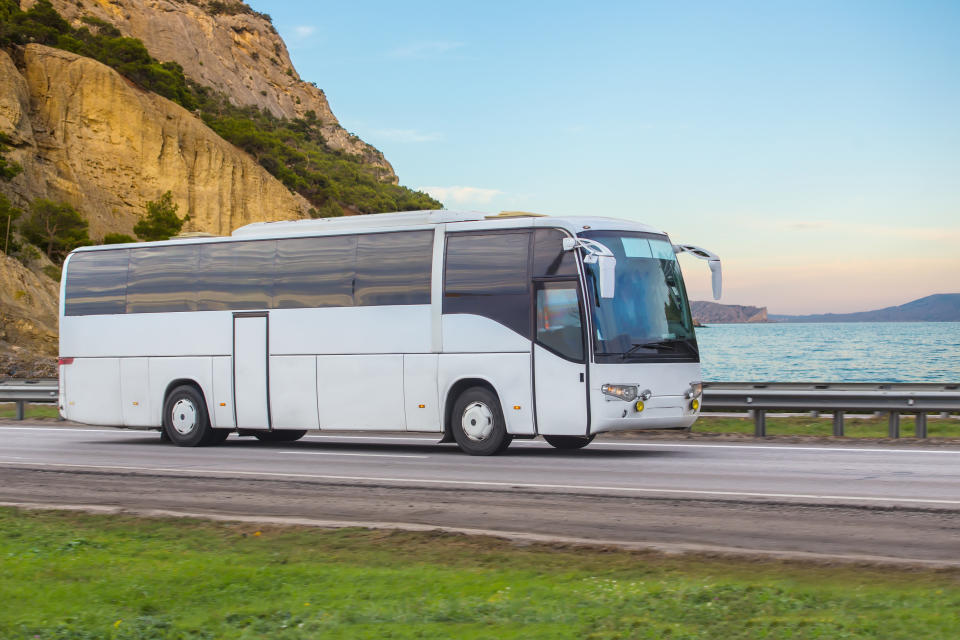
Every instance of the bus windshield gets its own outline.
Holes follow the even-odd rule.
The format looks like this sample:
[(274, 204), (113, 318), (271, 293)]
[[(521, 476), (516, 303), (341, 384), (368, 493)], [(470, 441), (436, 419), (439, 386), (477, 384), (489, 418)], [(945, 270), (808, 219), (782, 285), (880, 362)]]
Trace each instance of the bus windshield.
[(700, 361), (687, 297), (680, 269), (670, 242), (662, 235), (637, 232), (596, 230), (582, 232), (581, 236), (601, 243), (611, 250), (616, 258), (615, 297), (602, 299), (597, 292), (599, 274), (596, 264), (585, 264), (590, 295), (588, 303), (593, 319), (595, 353), (607, 362), (631, 359)]

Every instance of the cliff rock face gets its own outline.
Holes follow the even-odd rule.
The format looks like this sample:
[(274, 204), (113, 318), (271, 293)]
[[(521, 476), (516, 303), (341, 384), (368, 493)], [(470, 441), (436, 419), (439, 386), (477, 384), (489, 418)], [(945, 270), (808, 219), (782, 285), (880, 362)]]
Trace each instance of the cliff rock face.
[(721, 324), (732, 323), (763, 323), (768, 322), (767, 308), (736, 305), (727, 305), (705, 301), (692, 301), (691, 306), (691, 311), (695, 321), (702, 323), (717, 323)]
[(55, 364), (58, 346), (57, 328), (58, 310), (58, 284), (48, 276), (29, 269), (15, 259), (0, 253), (0, 377), (55, 377), (57, 373)]
[(24, 172), (5, 188), (22, 204), (40, 197), (69, 202), (90, 220), (90, 238), (97, 239), (109, 232), (130, 233), (146, 203), (170, 189), (182, 215), (188, 212), (191, 218), (183, 230), (228, 234), (235, 228), (250, 222), (307, 217), (308, 201), (290, 191), (242, 151), (220, 138), (195, 116), (169, 100), (136, 87), (112, 69), (89, 58), (35, 44), (25, 46), (19, 70), (8, 55), (0, 50), (0, 130), (10, 136), (16, 148), (6, 156), (24, 166)]
[[(226, 0), (216, 4), (203, 0), (51, 0), (55, 9), (75, 26), (82, 26), (81, 17), (94, 16), (113, 25), (123, 34), (143, 41), (152, 56), (161, 61), (174, 61), (180, 64), (189, 78), (226, 94), (238, 106), (253, 105), (268, 110), (278, 117), (297, 118), (312, 110), (323, 124), (323, 133), (329, 147), (363, 157), (367, 163), (381, 168), (381, 180), (397, 184), (397, 176), (381, 152), (344, 130), (332, 112), (323, 91), (301, 80), (293, 67), (285, 44), (267, 18), (255, 12), (239, 0)], [(21, 3), (24, 10), (34, 4), (36, 0), (25, 0)]]

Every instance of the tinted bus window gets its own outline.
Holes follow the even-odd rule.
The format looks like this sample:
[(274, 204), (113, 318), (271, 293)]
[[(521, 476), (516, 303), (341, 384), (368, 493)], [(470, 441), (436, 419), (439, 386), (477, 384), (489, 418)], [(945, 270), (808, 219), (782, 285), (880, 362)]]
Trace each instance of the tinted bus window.
[(283, 239), (278, 242), (273, 304), (274, 308), (340, 307), (353, 305), (353, 286), (357, 245), (357, 236), (320, 237)]
[(443, 314), (458, 313), (480, 315), (491, 319), (527, 337), (531, 336), (530, 279), (528, 271), (530, 235), (528, 231), (477, 233), (467, 232), (448, 235), (445, 262), (445, 285), (443, 303)]
[(562, 247), (562, 240), (570, 235), (556, 229), (535, 229), (534, 234), (534, 243), (532, 276), (537, 277), (564, 276), (577, 275), (575, 251), (564, 251)]
[(129, 250), (107, 250), (75, 253), (68, 262), (65, 298), (65, 315), (71, 316), (107, 314), (121, 314), (125, 312), (125, 297), (129, 256)]
[(433, 231), (415, 231), (411, 232), (396, 232), (362, 235), (358, 237), (356, 271), (355, 304), (359, 306), (429, 304), (433, 247)]
[(226, 310), (263, 309), (270, 307), (274, 275), (274, 263), (277, 250), (277, 241), (264, 241), (200, 244), (199, 270), (196, 275), (197, 281), (197, 311)]
[(146, 313), (196, 311), (196, 283), (199, 265), (200, 245), (145, 247), (131, 250), (126, 301), (126, 313)]
[(447, 235), (445, 295), (450, 296), (470, 294), (481, 295), (526, 293), (528, 286), (528, 277), (529, 233), (525, 231), (498, 233), (464, 233)]

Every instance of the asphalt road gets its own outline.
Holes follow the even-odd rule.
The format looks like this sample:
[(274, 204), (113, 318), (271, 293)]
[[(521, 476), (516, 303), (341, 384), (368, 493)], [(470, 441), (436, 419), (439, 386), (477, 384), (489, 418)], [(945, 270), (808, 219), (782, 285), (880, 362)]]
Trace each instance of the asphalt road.
[(472, 532), (491, 532), (521, 539), (555, 539), (652, 548), (797, 557), (960, 566), (960, 447), (747, 444), (604, 440), (574, 452), (558, 451), (540, 441), (516, 441), (503, 456), (471, 458), (427, 435), (327, 434), (313, 432), (297, 443), (269, 445), (232, 435), (221, 447), (186, 449), (162, 443), (156, 433), (19, 423), (0, 427), (0, 499), (1, 503), (119, 508), (128, 510), (332, 525), (366, 524), (378, 526), (439, 527)]

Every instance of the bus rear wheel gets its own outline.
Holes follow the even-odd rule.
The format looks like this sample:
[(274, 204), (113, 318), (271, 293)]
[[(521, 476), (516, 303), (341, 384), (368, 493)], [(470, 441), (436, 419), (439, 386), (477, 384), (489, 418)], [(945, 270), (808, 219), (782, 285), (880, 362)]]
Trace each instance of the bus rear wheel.
[(470, 455), (494, 455), (506, 449), (513, 439), (506, 431), (505, 423), (497, 395), (483, 387), (473, 387), (464, 391), (457, 399), (453, 408), (451, 426), (454, 438), (462, 451)]
[(594, 438), (596, 434), (592, 434), (586, 437), (574, 436), (552, 436), (544, 435), (544, 440), (549, 444), (555, 448), (565, 450), (573, 450), (582, 448), (588, 445)]
[(306, 430), (288, 430), (262, 431), (258, 430), (253, 434), (260, 442), (292, 442), (300, 439), (306, 434)]
[(178, 446), (192, 447), (220, 443), (226, 438), (221, 436), (230, 432), (216, 430), (211, 427), (205, 403), (201, 393), (194, 386), (182, 385), (174, 389), (167, 397), (165, 402), (162, 422), (164, 431), (171, 442)]

